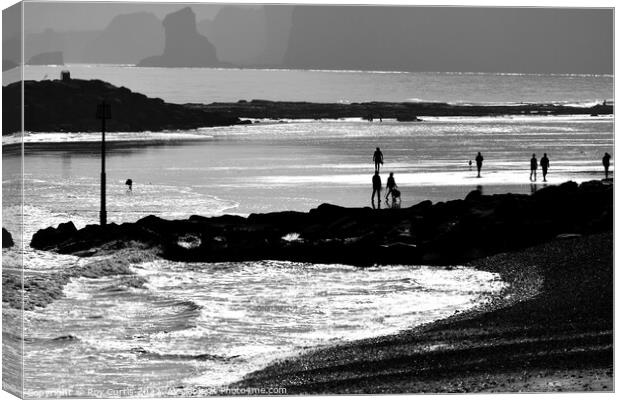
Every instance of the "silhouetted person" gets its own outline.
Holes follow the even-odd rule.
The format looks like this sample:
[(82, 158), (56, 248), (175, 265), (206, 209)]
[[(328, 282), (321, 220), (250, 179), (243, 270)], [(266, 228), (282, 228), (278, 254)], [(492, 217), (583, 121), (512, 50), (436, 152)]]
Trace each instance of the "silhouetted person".
[(470, 172), (472, 168), (472, 160), (469, 160), (468, 162), (469, 168)]
[(381, 207), (381, 200), (380, 202), (381, 196), (381, 190), (382, 184), (380, 176), (378, 171), (375, 171), (375, 173), (372, 179), (373, 189), (372, 195), (371, 198), (371, 202), (373, 209), (375, 209), (375, 205), (374, 201), (375, 193), (377, 194), (378, 206), (379, 210)]
[(481, 176), (481, 172), (482, 164), (484, 159), (480, 152), (479, 151), (475, 159), (476, 162), (478, 175), (477, 176), (479, 179)]
[(611, 155), (610, 154), (606, 152), (602, 159), (603, 167), (604, 165), (605, 175), (605, 179), (608, 179), (608, 177), (610, 162)]
[(549, 166), (549, 160), (546, 153), (544, 153), (544, 154), (540, 161), (540, 165), (542, 169), (543, 177), (543, 182), (546, 182), (546, 177)]
[(378, 172), (379, 172), (380, 168), (380, 164), (381, 166), (383, 163), (383, 155), (378, 146), (376, 149), (376, 150), (373, 155), (373, 159), (375, 166), (375, 171)]
[[(536, 175), (538, 166), (538, 162), (536, 158), (535, 154), (532, 154), (532, 157), (530, 161), (530, 181), (536, 181)], [(532, 178), (533, 176), (533, 180)]]
[(388, 198), (391, 193), (397, 188), (393, 174), (393, 172), (390, 172), (390, 174), (387, 180), (386, 189), (386, 194), (385, 198), (387, 203)]
[(133, 183), (132, 179), (127, 179), (125, 183), (128, 187), (128, 191), (132, 192), (132, 187)]

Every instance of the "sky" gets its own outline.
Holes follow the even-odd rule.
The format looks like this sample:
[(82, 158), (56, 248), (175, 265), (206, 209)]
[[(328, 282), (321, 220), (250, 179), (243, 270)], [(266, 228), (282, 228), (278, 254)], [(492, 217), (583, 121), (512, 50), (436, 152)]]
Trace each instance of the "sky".
[[(134, 2), (111, 2), (107, 3), (85, 2), (25, 2), (24, 17), (26, 32), (40, 32), (48, 28), (61, 31), (100, 30), (105, 28), (115, 15), (146, 11), (151, 12), (162, 20), (167, 14), (178, 10), (184, 7), (184, 3), (156, 3)], [(205, 19), (212, 19), (217, 13), (221, 6), (213, 4), (194, 4), (190, 4), (195, 13), (198, 21)]]
[[(462, 7), (458, 8), (416, 7), (340, 7), (316, 6), (298, 8), (299, 12), (294, 13), (285, 67), (304, 68), (387, 69), (433, 71), (459, 71), (569, 73), (613, 73), (613, 11), (609, 9), (560, 9), (523, 8), (513, 9)], [(167, 14), (185, 7), (184, 3), (111, 2), (105, 3), (26, 1), (24, 30), (31, 33), (42, 32), (48, 28), (58, 31), (103, 30), (115, 15), (144, 11), (151, 12), (161, 19)], [(190, 3), (198, 21), (215, 18), (221, 7), (232, 4), (204, 4)], [(373, 13), (380, 8), (388, 11), (381, 13)]]

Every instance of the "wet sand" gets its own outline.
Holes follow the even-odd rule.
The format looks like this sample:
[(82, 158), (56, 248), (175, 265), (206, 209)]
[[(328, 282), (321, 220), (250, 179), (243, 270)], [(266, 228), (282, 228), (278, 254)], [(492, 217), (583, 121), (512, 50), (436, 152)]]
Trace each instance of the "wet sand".
[(470, 392), (609, 391), (613, 391), (613, 234), (609, 232), (590, 236), (561, 238), (521, 251), (501, 254), (475, 261), (469, 264), (481, 269), (500, 273), (510, 286), (505, 293), (482, 309), (455, 315), (447, 319), (398, 334), (313, 350), (295, 358), (281, 361), (248, 376), (236, 385), (240, 387), (285, 387), (288, 394), (323, 393), (437, 393)]

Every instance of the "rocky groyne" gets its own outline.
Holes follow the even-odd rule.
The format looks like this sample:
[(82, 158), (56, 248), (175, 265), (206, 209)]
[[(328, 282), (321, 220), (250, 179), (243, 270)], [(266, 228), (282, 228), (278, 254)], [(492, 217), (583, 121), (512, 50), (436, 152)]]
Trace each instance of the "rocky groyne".
[(429, 200), (404, 209), (374, 210), (370, 208), (347, 208), (325, 204), (306, 213), (289, 211), (250, 215), (246, 218), (227, 215), (209, 218), (194, 215), (185, 220), (166, 220), (153, 216), (146, 217), (134, 223), (91, 225), (79, 230), (70, 222), (38, 231), (30, 241), (33, 248), (83, 256), (88, 256), (132, 246), (157, 248), (160, 256), (171, 260), (209, 262), (272, 259), (297, 261), (362, 265), (397, 263), (402, 264), (449, 264), (460, 263), (498, 253), (523, 248), (550, 240), (560, 235), (579, 235), (611, 230), (613, 225), (613, 185), (598, 180), (579, 184), (572, 182), (544, 188), (531, 195), (508, 194), (486, 195), (474, 190), (466, 198), (433, 204)]

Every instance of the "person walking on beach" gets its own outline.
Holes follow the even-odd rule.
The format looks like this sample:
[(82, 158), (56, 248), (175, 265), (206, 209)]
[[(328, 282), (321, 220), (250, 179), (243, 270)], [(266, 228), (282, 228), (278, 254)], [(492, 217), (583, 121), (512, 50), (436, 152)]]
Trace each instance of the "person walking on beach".
[[(530, 181), (536, 181), (537, 177), (536, 176), (538, 165), (538, 163), (535, 154), (532, 154), (532, 157), (530, 161), (530, 171), (531, 169), (530, 176)], [(533, 176), (533, 180), (532, 178)]]
[(546, 177), (549, 166), (549, 160), (547, 156), (547, 153), (544, 153), (544, 154), (540, 161), (540, 165), (542, 169), (543, 178), (543, 182), (546, 182)]
[(375, 193), (377, 194), (377, 198), (378, 206), (379, 210), (381, 207), (381, 190), (382, 184), (380, 176), (378, 171), (375, 171), (375, 173), (372, 179), (373, 190), (371, 198), (371, 202), (373, 209), (375, 209), (375, 205), (374, 201)]
[(379, 172), (380, 168), (380, 164), (381, 166), (383, 163), (383, 155), (378, 146), (376, 149), (376, 150), (373, 155), (373, 159), (375, 166), (375, 171), (378, 172)]
[(602, 159), (603, 167), (604, 165), (605, 175), (605, 179), (608, 179), (608, 177), (610, 162), (611, 155), (610, 154), (606, 152)]
[(477, 176), (479, 179), (481, 176), (481, 172), (482, 164), (484, 159), (480, 152), (479, 151), (475, 159), (476, 162), (478, 175)]
[(396, 185), (393, 172), (390, 172), (389, 176), (387, 180), (386, 189), (386, 196), (385, 194), (386, 204), (390, 194), (396, 189), (397, 189), (397, 185)]

